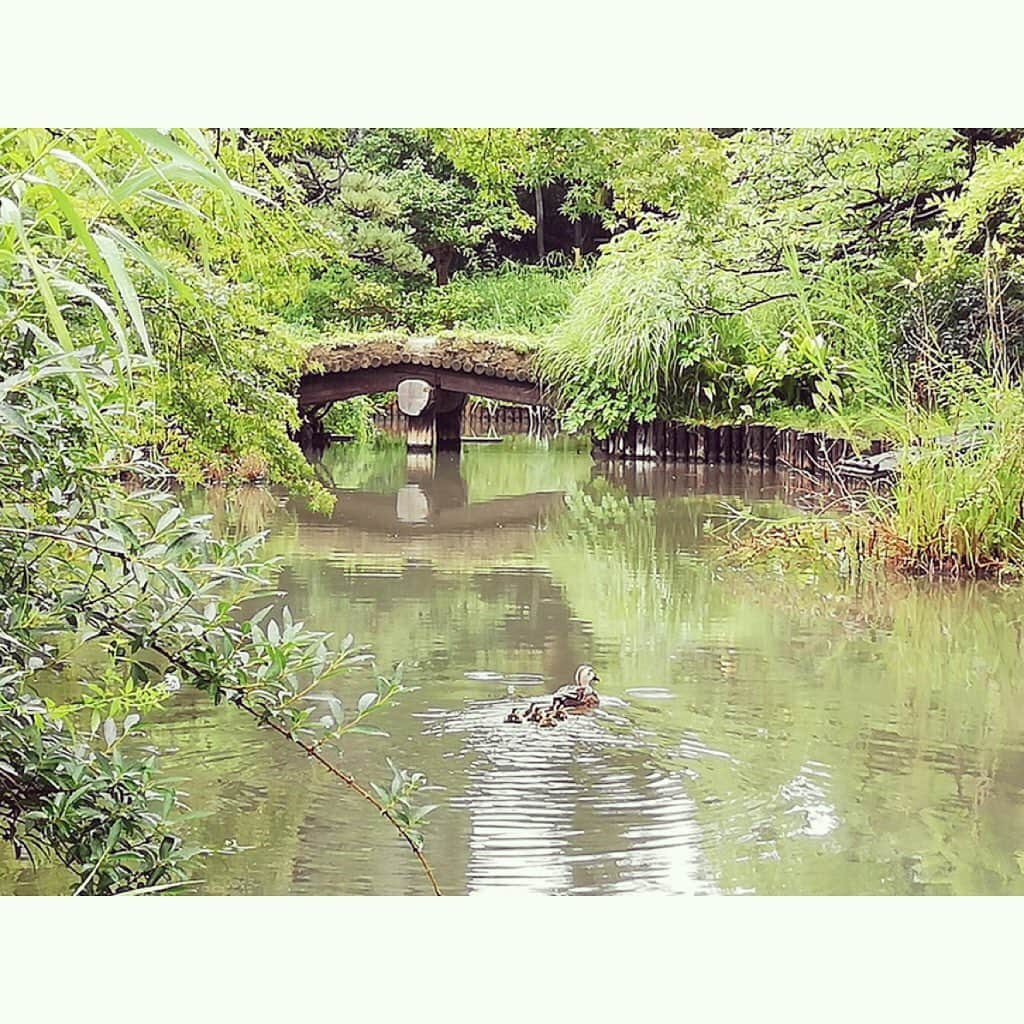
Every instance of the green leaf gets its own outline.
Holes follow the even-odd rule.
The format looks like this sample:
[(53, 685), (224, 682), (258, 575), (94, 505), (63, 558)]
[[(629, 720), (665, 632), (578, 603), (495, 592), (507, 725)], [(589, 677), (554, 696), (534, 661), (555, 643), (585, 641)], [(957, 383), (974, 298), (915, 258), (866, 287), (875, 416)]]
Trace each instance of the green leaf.
[(159, 519), (154, 530), (154, 535), (160, 535), (183, 514), (183, 509), (176, 505), (167, 510)]
[(0, 425), (6, 424), (8, 432), (27, 440), (31, 439), (28, 423), (20, 412), (15, 408), (5, 403), (0, 403)]
[(153, 353), (145, 320), (137, 293), (123, 261), (120, 249), (113, 239), (104, 235), (96, 234), (94, 238), (116, 284), (121, 298), (127, 310), (147, 356), (151, 358)]
[(373, 736), (386, 737), (391, 735), (385, 731), (374, 726), (364, 724), (352, 725), (346, 732)]

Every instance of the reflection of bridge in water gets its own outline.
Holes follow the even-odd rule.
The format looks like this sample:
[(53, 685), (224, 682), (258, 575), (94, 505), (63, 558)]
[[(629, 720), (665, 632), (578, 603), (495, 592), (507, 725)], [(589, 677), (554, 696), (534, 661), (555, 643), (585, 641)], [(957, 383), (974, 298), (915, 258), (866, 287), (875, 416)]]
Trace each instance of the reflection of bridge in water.
[(562, 492), (554, 491), (499, 497), (482, 502), (470, 503), (457, 455), (445, 453), (435, 457), (428, 455), (408, 455), (406, 481), (396, 493), (344, 492), (337, 504), (334, 519), (370, 532), (383, 531), (393, 534), (422, 533), (427, 528), (433, 534), (491, 531), (499, 527), (538, 523), (543, 514), (563, 502)]
[[(450, 664), (495, 669), (492, 698), (473, 697), (456, 705), (427, 691), (419, 716), (438, 747), (465, 762), (464, 782), (449, 796), (459, 839), (448, 853), (458, 864), (458, 882), (469, 892), (703, 892), (715, 888), (702, 848), (698, 813), (684, 777), (655, 766), (647, 741), (607, 699), (609, 710), (574, 718), (549, 731), (503, 723), (512, 699), (499, 696), (514, 684), (519, 704), (570, 678), (576, 664), (588, 657), (587, 626), (578, 622), (559, 582), (538, 564), (539, 533), (566, 505), (563, 491), (515, 494), (472, 503), (457, 454), (407, 455), (404, 472), (388, 492), (340, 491), (332, 517), (315, 531), (318, 542), (377, 570), (369, 574), (340, 562), (332, 589), (349, 604), (377, 607), (383, 617), (415, 620), (434, 602), (457, 607), (474, 600), (506, 610), (479, 635), (457, 618), (443, 618), (446, 627), (459, 622), (458, 636), (430, 655), (430, 670), (444, 677)], [(509, 651), (540, 648), (539, 686), (501, 675)], [(762, 480), (736, 467), (734, 488), (745, 493), (759, 492)], [(389, 582), (382, 583), (381, 553), (396, 556)], [(694, 481), (660, 484), (685, 494)], [(630, 492), (644, 493), (647, 482), (630, 479)], [(452, 642), (465, 644), (471, 653), (447, 650)], [(441, 766), (427, 772), (430, 779), (445, 777)], [(592, 472), (607, 477), (607, 466), (596, 465)]]
[[(706, 892), (718, 888), (706, 847), (706, 821), (689, 777), (638, 724), (633, 708), (615, 707), (614, 693), (622, 693), (622, 676), (598, 713), (569, 720), (550, 730), (504, 724), (512, 698), (505, 690), (515, 685), (518, 705), (569, 680), (576, 665), (600, 654), (591, 619), (561, 574), (582, 570), (573, 535), (588, 506), (557, 490), (510, 494), (508, 490), (538, 487), (538, 474), (487, 475), (487, 487), (474, 477), (478, 463), (498, 451), (404, 457), (404, 466), (391, 463), (371, 492), (341, 489), (332, 516), (311, 521), (301, 537), (301, 551), (281, 581), (296, 599), (312, 586), (323, 608), (357, 610), (364, 616), (355, 635), (375, 637), (379, 655), (415, 657), (418, 692), (403, 699), (402, 722), (415, 718), (430, 741), (421, 744), (419, 727), (396, 751), (448, 787), (431, 844), (443, 886), (474, 892)], [(678, 552), (695, 548), (717, 492), (754, 502), (771, 494), (784, 478), (773, 471), (740, 466), (591, 463), (581, 455), (581, 473), (562, 473), (559, 488), (582, 494), (637, 497), (659, 551)], [(309, 823), (310, 832), (333, 811), (317, 808)], [(502, 496), (471, 502), (470, 492)], [(316, 859), (302, 865), (303, 871), (318, 870)], [(669, 499), (653, 510), (649, 498)], [(713, 645), (714, 670), (718, 671), (718, 645)]]

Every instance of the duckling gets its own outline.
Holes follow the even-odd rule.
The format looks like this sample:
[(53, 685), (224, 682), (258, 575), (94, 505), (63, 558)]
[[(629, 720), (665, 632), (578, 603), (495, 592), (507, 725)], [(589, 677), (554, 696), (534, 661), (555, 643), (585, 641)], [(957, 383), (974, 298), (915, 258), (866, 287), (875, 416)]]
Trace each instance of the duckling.
[(517, 708), (513, 708), (509, 713), (504, 720), (507, 723), (521, 724), (523, 720)]
[(564, 686), (555, 692), (554, 699), (556, 706), (572, 711), (589, 709), (599, 706), (600, 700), (594, 686), (599, 680), (594, 668), (588, 664), (583, 664), (578, 667), (575, 673), (573, 684)]
[(544, 727), (551, 727), (557, 724), (558, 720), (565, 717), (564, 711), (560, 713), (560, 709), (553, 705), (545, 705), (536, 701), (531, 703), (529, 707), (523, 716), (522, 721), (529, 722)]

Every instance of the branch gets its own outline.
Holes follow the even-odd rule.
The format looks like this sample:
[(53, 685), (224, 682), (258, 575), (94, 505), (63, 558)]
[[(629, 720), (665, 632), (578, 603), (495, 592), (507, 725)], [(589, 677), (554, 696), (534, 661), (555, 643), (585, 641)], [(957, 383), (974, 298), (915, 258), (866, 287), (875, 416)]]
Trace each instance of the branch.
[[(313, 747), (293, 735), (285, 728), (245, 703), (243, 697), (231, 698), (234, 704), (296, 745), (333, 775), (375, 807), (399, 833), (416, 856), (427, 876), (436, 895), (443, 895), (430, 866), (416, 842), (402, 823), (353, 778), (340, 770)], [(159, 654), (184, 673), (193, 676), (201, 675), (192, 666), (158, 643), (138, 633), (111, 617), (99, 613), (99, 617), (108, 625)]]
[(287, 729), (266, 717), (245, 703), (243, 699), (232, 701), (240, 708), (300, 748), (311, 758), (376, 808), (393, 826), (401, 835), (420, 862), (429, 879), (435, 895), (443, 895), (430, 866), (416, 842), (403, 825), (371, 794), (366, 790), (352, 777), (343, 772), (321, 754), (316, 748), (292, 735)]
[(730, 317), (764, 304), (778, 300), (790, 298), (798, 298), (797, 293), (777, 293), (744, 303), (730, 310), (723, 310), (707, 305), (694, 308), (693, 312), (703, 314), (709, 314), (722, 317)]
[(954, 128), (953, 131), (965, 138), (973, 144), (980, 142), (992, 145), (1000, 149), (1012, 147), (1024, 138), (1024, 131), (1018, 128)]

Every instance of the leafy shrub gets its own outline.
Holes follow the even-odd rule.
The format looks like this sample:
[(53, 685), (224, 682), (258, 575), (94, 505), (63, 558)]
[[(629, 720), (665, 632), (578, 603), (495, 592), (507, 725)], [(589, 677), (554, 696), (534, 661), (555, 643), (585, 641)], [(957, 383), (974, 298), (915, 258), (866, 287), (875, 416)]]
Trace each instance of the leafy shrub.
[(769, 288), (772, 304), (759, 301), (746, 285), (737, 294), (733, 279), (713, 270), (707, 252), (688, 249), (672, 224), (649, 231), (626, 233), (609, 246), (562, 321), (543, 339), (541, 369), (566, 406), (565, 424), (571, 429), (593, 428), (600, 436), (633, 420), (644, 421), (659, 416), (694, 417), (750, 416), (783, 404), (817, 406), (842, 400), (841, 380), (847, 371), (822, 333), (807, 296), (792, 293), (800, 273), (781, 273), (756, 289)]
[[(166, 492), (167, 462), (193, 468), (207, 458), (219, 474), (293, 473), (297, 485), (312, 484), (312, 472), (285, 433), (295, 409), (287, 390), (297, 371), (293, 335), (252, 323), (251, 289), (213, 277), (185, 282), (113, 223), (119, 216), (153, 225), (167, 207), (203, 225), (196, 207), (150, 190), (184, 181), (195, 204), (215, 190), (230, 224), (251, 212), (201, 136), (184, 133), (191, 149), (160, 133), (96, 133), (98, 171), (82, 157), (54, 148), (47, 133), (15, 132), (5, 134), (0, 194), (0, 812), (0, 836), (22, 854), (56, 857), (78, 876), (81, 892), (116, 892), (163, 885), (187, 872), (193, 852), (180, 839), (174, 794), (159, 787), (153, 757), (137, 754), (143, 715), (184, 684), (192, 685), (287, 739), (386, 817), (417, 855), (437, 890), (420, 849), (425, 808), (412, 803), (423, 776), (394, 767), (386, 799), (379, 799), (339, 767), (337, 745), (347, 732), (375, 732), (368, 719), (404, 690), (399, 678), (383, 678), (350, 709), (324, 689), (338, 673), (367, 659), (349, 638), (336, 647), (294, 622), (286, 609), (271, 618), (275, 594), (270, 568), (254, 555), (259, 535), (234, 544), (213, 537), (205, 517), (189, 518)], [(166, 305), (170, 293), (204, 323), (205, 334), (195, 331), (173, 305), (167, 314), (179, 332), (163, 334), (164, 321), (147, 317), (143, 302)], [(98, 653), (57, 691), (53, 684), (69, 652), (88, 642)], [(269, 603), (254, 615), (240, 606), (260, 597)], [(174, 231), (162, 225), (163, 249), (173, 250)], [(124, 261), (127, 253), (145, 267), (133, 275)], [(78, 698), (67, 699), (67, 683), (80, 683)]]

